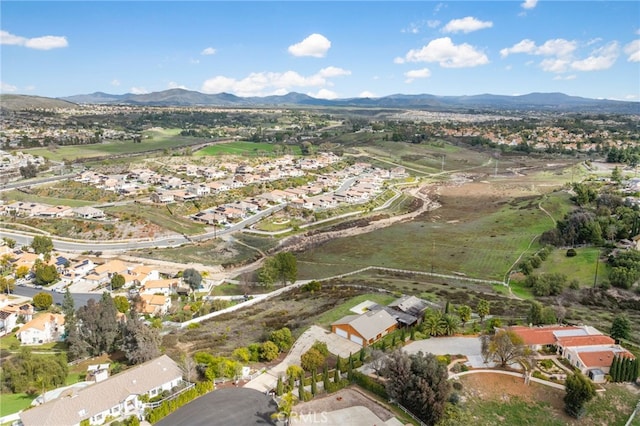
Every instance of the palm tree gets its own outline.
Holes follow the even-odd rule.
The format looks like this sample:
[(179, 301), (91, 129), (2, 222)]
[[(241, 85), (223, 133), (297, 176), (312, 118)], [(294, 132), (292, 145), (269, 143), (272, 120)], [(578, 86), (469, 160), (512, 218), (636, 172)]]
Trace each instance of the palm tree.
[(431, 336), (437, 336), (441, 335), (441, 322), (442, 314), (438, 311), (430, 311), (425, 317), (422, 327), (425, 333), (429, 334)]
[(443, 335), (449, 336), (454, 334), (458, 331), (459, 325), (459, 319), (455, 316), (451, 314), (446, 314), (440, 317), (440, 330)]

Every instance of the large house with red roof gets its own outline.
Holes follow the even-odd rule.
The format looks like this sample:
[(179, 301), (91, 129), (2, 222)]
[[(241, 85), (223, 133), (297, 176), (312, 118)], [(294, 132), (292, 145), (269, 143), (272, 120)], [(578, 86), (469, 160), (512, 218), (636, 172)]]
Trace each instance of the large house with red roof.
[(616, 344), (614, 339), (603, 334), (592, 326), (557, 326), (537, 327), (516, 326), (508, 328), (521, 337), (526, 345), (535, 351), (543, 348), (554, 349), (583, 373), (594, 379), (599, 378), (604, 379), (604, 375), (608, 373), (612, 364), (615, 355), (626, 357), (635, 358), (631, 353), (621, 346)]

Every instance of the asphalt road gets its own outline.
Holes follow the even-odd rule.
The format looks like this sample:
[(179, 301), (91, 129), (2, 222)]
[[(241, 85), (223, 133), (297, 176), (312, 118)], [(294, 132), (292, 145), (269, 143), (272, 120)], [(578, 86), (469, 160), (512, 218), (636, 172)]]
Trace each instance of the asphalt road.
[[(60, 293), (52, 292), (46, 289), (39, 289), (28, 287), (16, 286), (14, 291), (12, 293), (16, 295), (24, 296), (32, 298), (36, 294), (42, 292), (47, 292), (53, 295), (54, 303), (62, 303), (64, 297), (64, 293)], [(92, 298), (97, 301), (100, 299), (101, 295), (93, 293), (71, 293), (74, 300), (74, 306), (76, 309), (87, 304), (88, 300)]]
[(270, 416), (277, 411), (277, 405), (270, 397), (261, 392), (252, 389), (240, 388), (226, 388), (216, 390), (197, 399), (186, 405), (157, 423), (156, 426), (229, 426), (233, 425), (241, 426), (258, 424), (259, 425), (276, 425)]

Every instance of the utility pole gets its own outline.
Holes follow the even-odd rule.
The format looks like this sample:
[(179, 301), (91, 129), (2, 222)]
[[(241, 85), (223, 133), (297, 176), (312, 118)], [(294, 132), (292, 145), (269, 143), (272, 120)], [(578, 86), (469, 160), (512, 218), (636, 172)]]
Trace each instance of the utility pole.
[(593, 288), (595, 288), (597, 284), (598, 269), (599, 263), (600, 252), (598, 249), (598, 253), (596, 259), (596, 266), (594, 279), (594, 283)]

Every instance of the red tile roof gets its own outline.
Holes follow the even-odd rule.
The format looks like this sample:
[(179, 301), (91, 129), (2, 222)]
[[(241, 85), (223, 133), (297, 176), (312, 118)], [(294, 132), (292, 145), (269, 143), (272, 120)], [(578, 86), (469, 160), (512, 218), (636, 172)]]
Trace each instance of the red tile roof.
[[(584, 352), (579, 352), (578, 355), (585, 367), (590, 368), (594, 368), (611, 367), (615, 353), (615, 352), (611, 350), (602, 350), (604, 351)], [(633, 355), (628, 352), (618, 352), (619, 357), (620, 356), (633, 358)]]
[(562, 337), (558, 338), (558, 344), (564, 347), (586, 346), (603, 345), (611, 345), (615, 344), (615, 340), (608, 336), (604, 335), (589, 335), (587, 336), (576, 336)]
[(578, 330), (580, 327), (566, 326), (536, 327), (515, 326), (508, 329), (515, 332), (523, 339), (523, 340), (526, 345), (547, 345), (556, 344), (557, 340), (553, 333), (554, 331), (563, 330)]

